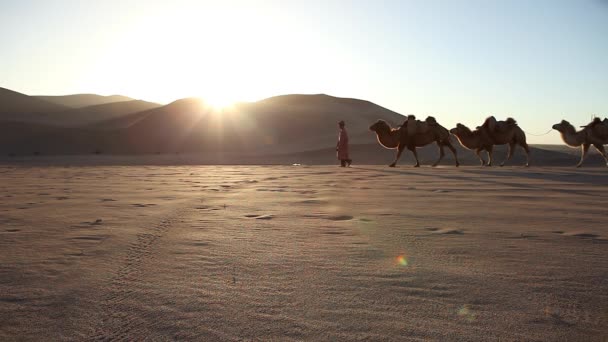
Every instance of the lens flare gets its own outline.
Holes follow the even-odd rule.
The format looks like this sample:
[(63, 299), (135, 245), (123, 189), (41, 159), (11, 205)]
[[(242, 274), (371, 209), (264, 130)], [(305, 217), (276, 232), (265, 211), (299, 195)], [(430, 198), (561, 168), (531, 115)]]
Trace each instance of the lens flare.
[(396, 261), (399, 266), (406, 266), (408, 265), (408, 261), (405, 255), (399, 255), (396, 259)]
[(457, 314), (458, 316), (463, 318), (469, 322), (471, 322), (475, 321), (477, 314), (472, 311), (468, 305), (464, 305), (458, 309)]

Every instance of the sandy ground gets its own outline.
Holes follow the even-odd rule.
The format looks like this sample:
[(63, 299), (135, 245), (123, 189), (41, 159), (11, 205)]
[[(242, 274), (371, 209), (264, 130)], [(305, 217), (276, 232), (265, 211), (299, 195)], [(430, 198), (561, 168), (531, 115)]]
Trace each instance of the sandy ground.
[(608, 339), (608, 226), (606, 222), (608, 175), (607, 169), (539, 168), (426, 168), (365, 166), (343, 169), (336, 167), (227, 167), (144, 167), (4, 167), (0, 171), (0, 340), (116, 339), (135, 340), (455, 340), (478, 341), (493, 340), (600, 341)]

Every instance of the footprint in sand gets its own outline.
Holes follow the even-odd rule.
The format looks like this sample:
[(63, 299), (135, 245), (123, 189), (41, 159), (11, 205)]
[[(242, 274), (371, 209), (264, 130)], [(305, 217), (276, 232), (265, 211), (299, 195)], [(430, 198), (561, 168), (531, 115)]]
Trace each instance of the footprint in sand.
[(135, 203), (137, 204), (132, 204), (132, 206), (137, 207), (143, 208), (151, 206), (155, 206), (157, 204), (147, 204)]
[(5, 229), (6, 232), (12, 232), (10, 233), (18, 232), (21, 230), (19, 229), (9, 228), (11, 229)]
[(347, 232), (344, 231), (336, 230), (326, 230), (328, 231), (323, 231), (323, 234), (330, 235), (343, 235)]
[(263, 188), (259, 188), (257, 189), (256, 190), (256, 191), (260, 191), (261, 193), (261, 191), (272, 192), (285, 192), (286, 190), (282, 188), (276, 189), (269, 189)]
[[(104, 222), (103, 221), (102, 219), (97, 219), (94, 221), (85, 221), (80, 223), (81, 226), (79, 227), (82, 227), (82, 225), (92, 225), (90, 226), (100, 225)], [(78, 227), (77, 225), (76, 227)]]
[(334, 216), (330, 216), (326, 217), (326, 219), (334, 221), (343, 221), (352, 220), (353, 218), (353, 216), (347, 215), (332, 215)]
[(209, 246), (210, 244), (209, 242), (203, 241), (196, 241), (189, 243), (189, 245), (198, 247)]
[(25, 302), (27, 299), (23, 297), (10, 297), (4, 296), (6, 297), (0, 297), (0, 302), (14, 303), (18, 303)]
[(311, 199), (307, 200), (304, 200), (297, 203), (306, 204), (325, 204), (326, 202), (321, 200)]
[(270, 220), (274, 218), (274, 216), (268, 214), (264, 215), (248, 214), (244, 216), (248, 218), (252, 218), (260, 220)]
[(72, 240), (91, 241), (100, 241), (106, 238), (108, 236), (90, 235), (82, 235), (84, 236), (79, 236), (71, 238)]
[(553, 231), (553, 233), (559, 234), (564, 236), (575, 237), (583, 239), (596, 239), (601, 240), (601, 239), (600, 235), (584, 231), (572, 231), (568, 232), (560, 231)]
[(539, 237), (536, 235), (534, 235), (522, 233), (521, 234), (514, 236), (507, 237), (510, 239), (531, 239)]
[(109, 198), (105, 198), (100, 200), (102, 202), (111, 202), (116, 201), (116, 200)]
[(451, 235), (460, 235), (464, 234), (464, 231), (456, 229), (443, 228), (443, 229), (432, 227), (430, 227), (425, 229), (431, 232), (433, 233), (431, 234)]

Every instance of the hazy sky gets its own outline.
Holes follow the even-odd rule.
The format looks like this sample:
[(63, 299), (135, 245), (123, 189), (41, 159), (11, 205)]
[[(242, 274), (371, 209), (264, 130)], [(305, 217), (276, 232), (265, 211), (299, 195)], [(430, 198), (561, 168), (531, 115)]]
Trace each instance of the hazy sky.
[[(563, 117), (577, 124), (587, 123), (592, 114), (608, 116), (608, 0), (561, 0), (397, 1), (187, 1), (52, 1), (0, 0), (0, 86), (32, 95), (47, 95), (79, 93), (119, 94), (164, 103), (187, 96), (198, 96), (220, 104), (235, 101), (249, 101), (286, 93), (326, 93), (331, 95), (366, 99), (403, 114), (434, 115), (447, 127), (460, 122), (475, 126), (491, 113), (500, 118), (513, 115), (527, 133), (543, 133)], [(558, 143), (557, 133), (541, 137), (528, 136), (532, 143)]]

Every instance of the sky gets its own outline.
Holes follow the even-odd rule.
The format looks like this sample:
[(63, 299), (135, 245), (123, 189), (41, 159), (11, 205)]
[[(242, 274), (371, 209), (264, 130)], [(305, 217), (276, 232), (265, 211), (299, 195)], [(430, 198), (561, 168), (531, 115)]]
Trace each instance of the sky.
[(587, 123), (593, 115), (608, 116), (608, 0), (499, 0), (303, 1), (184, 1), (121, 1), (0, 0), (0, 86), (30, 95), (60, 95), (77, 93), (118, 94), (166, 104), (180, 98), (197, 96), (219, 106), (238, 101), (254, 101), (281, 94), (309, 94), (324, 93), (335, 96), (365, 99), (405, 115), (414, 114), (421, 119), (431, 114), (448, 129), (459, 122), (475, 127), (491, 114), (498, 118), (515, 117), (532, 143), (560, 143), (556, 132), (540, 136), (550, 130), (552, 124), (566, 119), (577, 125)]

